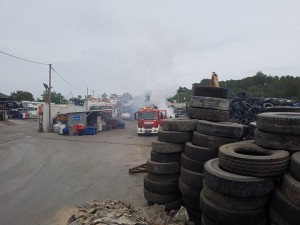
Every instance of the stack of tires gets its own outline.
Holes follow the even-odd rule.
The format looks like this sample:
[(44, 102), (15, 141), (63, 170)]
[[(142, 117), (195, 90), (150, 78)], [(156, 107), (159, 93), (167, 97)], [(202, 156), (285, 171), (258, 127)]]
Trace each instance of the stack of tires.
[[(203, 187), (203, 170), (205, 162), (218, 156), (218, 149), (222, 144), (231, 143), (236, 141), (240, 141), (243, 134), (243, 126), (238, 124), (235, 125), (231, 123), (227, 122), (229, 118), (229, 101), (226, 100), (227, 94), (227, 90), (222, 88), (207, 87), (193, 86), (193, 95), (190, 100), (189, 115), (191, 118), (198, 119), (196, 127), (196, 131), (193, 132), (193, 138), (192, 142), (187, 142), (185, 146), (185, 150), (181, 157), (181, 171), (179, 183), (179, 188), (182, 194), (183, 203), (187, 210), (191, 218), (196, 224), (200, 224), (202, 215), (200, 207), (199, 195)], [(235, 130), (236, 133), (228, 131), (228, 127), (230, 131)]]
[(185, 142), (191, 141), (192, 137), (192, 133), (195, 129), (197, 120), (183, 119), (169, 119), (164, 121), (162, 128), (158, 134), (158, 140), (153, 141), (152, 144), (151, 159), (147, 161), (147, 169), (148, 173), (144, 179), (144, 196), (150, 205), (155, 203), (164, 205), (167, 211), (174, 210), (180, 208), (182, 202), (178, 184), (180, 169), (181, 154), (184, 150)]
[(257, 116), (257, 122), (256, 120), (257, 129), (255, 130), (254, 139), (255, 143), (261, 146), (274, 149), (281, 149), (289, 151), (300, 151), (300, 113), (294, 112), (269, 112), (265, 113), (262, 113)]
[(247, 137), (246, 135), (247, 140), (253, 140), (254, 138), (254, 133), (257, 126), (256, 127), (256, 122), (250, 122), (250, 124), (248, 126), (248, 132)]
[(300, 225), (300, 152), (292, 154), (290, 161), (290, 168), (289, 173), (285, 174), (282, 178), (281, 183), (281, 187), (276, 189), (273, 195), (270, 208), (270, 215), (271, 225)]
[(214, 121), (218, 122), (223, 121), (229, 121), (229, 110), (228, 112), (230, 102), (226, 99), (227, 97), (227, 89), (212, 87), (208, 87), (194, 86), (193, 89), (188, 110), (188, 114), (190, 118), (204, 120)]
[(287, 172), (289, 161), (289, 152), (282, 150), (271, 150), (258, 146), (252, 141), (242, 141), (221, 146), (219, 150), (219, 158), (208, 161), (204, 167), (204, 187), (200, 195), (200, 206), (203, 214), (202, 219), (202, 225), (264, 225), (268, 224), (267, 206), (270, 195), (274, 188), (274, 178)]
[(296, 225), (300, 224), (300, 175), (300, 152), (292, 153), (296, 151), (300, 151), (300, 113), (294, 112), (266, 112), (258, 115), (257, 122), (257, 128), (255, 131), (254, 139), (257, 144), (265, 147), (277, 149), (284, 149), (290, 152), (292, 155), (290, 159), (290, 166), (289, 173), (285, 174), (282, 178), (280, 186), (275, 191), (273, 195), (270, 207), (270, 219), (272, 225)]

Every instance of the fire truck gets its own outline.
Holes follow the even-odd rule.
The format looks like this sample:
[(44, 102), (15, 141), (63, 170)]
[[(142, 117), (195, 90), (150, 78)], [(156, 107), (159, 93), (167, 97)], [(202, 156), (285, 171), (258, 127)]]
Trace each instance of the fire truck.
[(140, 109), (134, 114), (134, 117), (137, 121), (137, 133), (138, 135), (145, 134), (157, 134), (159, 129), (162, 124), (162, 120), (167, 118), (167, 114), (166, 110), (160, 110), (157, 108), (149, 107), (145, 107)]

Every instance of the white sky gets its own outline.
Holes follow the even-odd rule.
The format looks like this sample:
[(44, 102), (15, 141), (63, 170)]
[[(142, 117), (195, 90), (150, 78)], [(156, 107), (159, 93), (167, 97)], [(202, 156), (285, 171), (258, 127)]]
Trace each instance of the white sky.
[[(190, 88), (204, 78), (210, 78), (212, 70), (219, 74), (219, 80), (238, 79), (253, 75), (259, 71), (273, 75), (288, 75), (299, 76), (300, 66), (300, 0), (255, 0), (249, 1), (227, 0), (208, 0), (99, 0), (0, 0), (0, 50), (21, 57), (39, 62), (52, 63), (55, 70), (72, 85), (83, 90), (80, 91), (70, 86), (53, 73), (52, 90), (62, 93), (66, 97), (85, 95), (87, 86), (90, 94), (93, 89), (96, 95), (105, 93), (110, 94), (115, 93), (120, 94), (127, 92), (136, 95), (148, 90), (156, 92), (166, 89), (173, 93), (179, 85)], [(48, 83), (48, 67), (25, 62), (0, 54), (0, 92), (7, 94), (17, 90), (30, 91), (37, 99), (44, 90), (42, 83)]]

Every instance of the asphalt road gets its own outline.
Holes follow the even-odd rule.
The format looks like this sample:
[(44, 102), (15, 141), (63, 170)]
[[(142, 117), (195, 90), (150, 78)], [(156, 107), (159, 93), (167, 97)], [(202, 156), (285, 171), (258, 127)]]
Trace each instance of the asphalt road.
[(143, 195), (143, 181), (144, 173), (132, 175), (128, 173), (129, 168), (145, 163), (150, 154), (151, 142), (156, 138), (155, 136), (141, 137), (136, 135), (135, 122), (127, 122), (125, 129), (114, 129), (110, 131), (101, 132), (97, 135), (81, 136), (64, 136), (56, 134), (37, 133), (37, 122), (31, 121), (18, 120), (11, 122), (0, 122), (0, 225), (65, 225), (67, 219), (72, 212), (74, 205), (93, 200), (115, 199), (124, 200), (138, 207), (147, 205)]

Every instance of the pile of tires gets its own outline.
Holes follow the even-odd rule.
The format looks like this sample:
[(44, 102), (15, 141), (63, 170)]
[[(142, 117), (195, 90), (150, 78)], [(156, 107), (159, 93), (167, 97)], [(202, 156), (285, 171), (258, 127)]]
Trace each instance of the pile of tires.
[(281, 149), (289, 151), (300, 151), (300, 113), (294, 112), (268, 112), (266, 113), (262, 113), (257, 116), (256, 124), (257, 128), (254, 134), (254, 139), (255, 143), (261, 146), (273, 149)]
[(205, 162), (211, 159), (218, 157), (218, 149), (221, 145), (238, 141), (244, 136), (244, 127), (239, 124), (235, 124), (227, 122), (229, 118), (229, 102), (227, 99), (227, 90), (222, 88), (209, 87), (193, 86), (193, 95), (191, 98), (188, 111), (191, 118), (199, 120), (196, 125), (196, 129), (193, 133), (193, 137), (192, 141), (185, 144), (185, 150), (181, 157), (181, 166), (179, 184), (179, 188), (182, 194), (182, 201), (193, 221), (197, 224), (201, 224), (201, 219), (202, 215), (199, 196), (203, 186), (203, 171)]
[(156, 204), (164, 205), (167, 211), (178, 209), (180, 208), (182, 202), (178, 184), (179, 180), (181, 163), (181, 153), (184, 151), (185, 143), (191, 141), (192, 137), (192, 133), (195, 129), (197, 120), (185, 119), (169, 119), (164, 121), (162, 128), (158, 134), (158, 140), (153, 141), (152, 144), (151, 159), (147, 161), (147, 174), (144, 179), (144, 198), (148, 201), (149, 205)]
[(219, 158), (208, 161), (204, 167), (204, 186), (200, 196), (200, 204), (203, 215), (202, 220), (202, 225), (238, 225), (242, 224), (249, 225), (263, 225), (268, 224), (268, 217), (267, 213), (269, 197), (274, 188), (275, 178), (287, 172), (289, 163), (289, 152), (282, 150), (271, 150), (258, 146), (252, 141), (242, 141), (221, 146), (219, 150)]
[(277, 99), (270, 98), (265, 100), (266, 99), (257, 98), (253, 97), (245, 92), (240, 92), (240, 93), (227, 97), (230, 101), (230, 105), (229, 109), (230, 115), (230, 121), (247, 125), (252, 122), (256, 120), (257, 114), (262, 112), (291, 111), (295, 110), (299, 112), (300, 109), (293, 109), (293, 102), (282, 102)]
[(270, 206), (270, 219), (272, 225), (296, 225), (300, 224), (300, 157), (300, 152), (295, 152), (300, 150), (300, 113), (296, 112), (268, 112), (258, 115), (257, 120), (257, 128), (255, 131), (254, 140), (257, 144), (268, 148), (279, 149), (284, 149), (288, 151), (292, 154), (290, 160), (289, 173), (284, 174), (281, 180), (280, 186), (275, 191), (272, 198)]
[(194, 85), (192, 91), (192, 96), (189, 103), (188, 111), (188, 115), (190, 118), (203, 120), (216, 121), (229, 121), (229, 111), (228, 113), (229, 105), (229, 101), (226, 99), (227, 97), (228, 90), (223, 88), (209, 87), (205, 87)]

